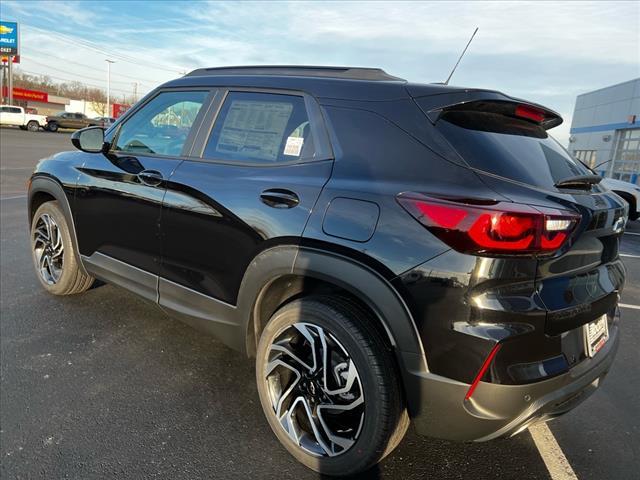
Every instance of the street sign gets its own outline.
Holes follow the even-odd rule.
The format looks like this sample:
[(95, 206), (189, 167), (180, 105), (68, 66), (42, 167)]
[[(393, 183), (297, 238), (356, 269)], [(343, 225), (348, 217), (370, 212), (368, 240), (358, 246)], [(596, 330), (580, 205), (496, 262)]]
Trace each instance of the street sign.
[(0, 55), (5, 56), (15, 56), (19, 54), (19, 45), (18, 24), (15, 22), (0, 21)]

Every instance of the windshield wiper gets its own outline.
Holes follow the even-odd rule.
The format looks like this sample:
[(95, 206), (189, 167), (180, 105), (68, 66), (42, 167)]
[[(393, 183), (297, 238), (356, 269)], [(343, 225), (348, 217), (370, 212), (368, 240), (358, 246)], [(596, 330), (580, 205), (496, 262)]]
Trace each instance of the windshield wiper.
[(580, 175), (566, 178), (555, 183), (554, 186), (558, 188), (582, 188), (589, 187), (593, 185), (598, 184), (602, 179), (602, 177), (598, 175)]

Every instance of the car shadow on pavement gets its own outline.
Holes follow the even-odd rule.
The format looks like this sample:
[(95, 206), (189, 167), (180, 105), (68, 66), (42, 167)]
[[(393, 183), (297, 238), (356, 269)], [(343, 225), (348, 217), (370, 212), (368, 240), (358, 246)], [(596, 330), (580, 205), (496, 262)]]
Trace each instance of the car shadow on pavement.
[[(166, 316), (155, 306), (109, 284), (72, 297), (55, 298), (41, 292), (26, 260), (25, 272), (7, 271), (29, 279), (27, 287), (5, 292), (6, 300), (23, 306), (3, 316), (2, 354), (12, 365), (3, 369), (2, 409), (3, 439), (2, 478), (30, 477), (25, 465), (34, 465), (45, 478), (103, 478), (105, 473), (118, 471), (118, 478), (133, 479), (154, 477), (175, 479), (208, 478), (271, 478), (296, 480), (326, 478), (298, 464), (277, 441), (264, 418), (256, 390), (253, 362), (210, 337)], [(402, 444), (378, 466), (354, 479), (483, 478), (548, 478), (545, 468), (527, 433), (510, 440), (479, 444), (458, 444), (419, 437), (410, 429)]]

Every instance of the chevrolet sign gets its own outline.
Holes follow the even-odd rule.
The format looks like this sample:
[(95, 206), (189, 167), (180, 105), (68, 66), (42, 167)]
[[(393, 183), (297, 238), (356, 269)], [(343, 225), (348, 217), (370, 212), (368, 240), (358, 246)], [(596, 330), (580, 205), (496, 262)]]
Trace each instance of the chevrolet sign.
[(19, 54), (19, 50), (18, 46), (19, 42), (18, 31), (18, 24), (15, 22), (0, 21), (0, 56), (15, 56)]

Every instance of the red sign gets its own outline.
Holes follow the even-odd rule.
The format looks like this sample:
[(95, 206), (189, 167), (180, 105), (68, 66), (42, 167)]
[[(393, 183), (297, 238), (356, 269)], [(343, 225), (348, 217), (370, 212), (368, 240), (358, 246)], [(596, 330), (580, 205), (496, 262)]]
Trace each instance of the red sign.
[(130, 105), (121, 104), (117, 103), (113, 103), (112, 106), (113, 118), (118, 118), (126, 112), (130, 107)]
[[(18, 55), (12, 57), (13, 59), (13, 63), (20, 63), (20, 56)], [(0, 58), (2, 62), (3, 63), (8, 63), (8, 58), (7, 56), (3, 56)]]
[[(48, 93), (44, 92), (31, 90), (15, 87), (14, 86), (13, 91), (13, 98), (17, 100), (27, 100), (48, 103)], [(8, 97), (8, 87), (4, 86), (2, 92), (2, 97)]]

